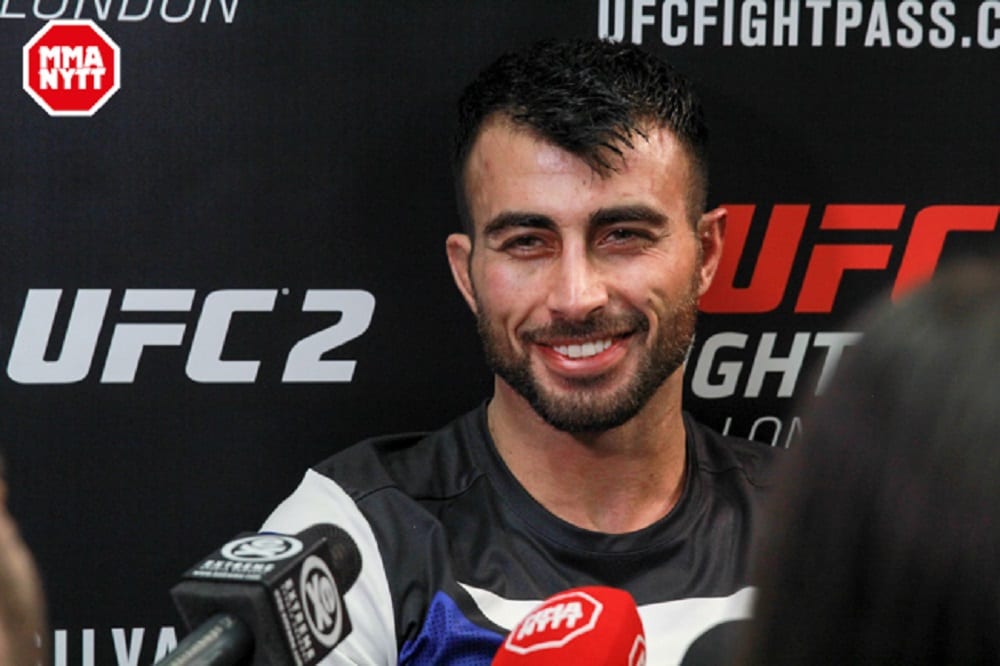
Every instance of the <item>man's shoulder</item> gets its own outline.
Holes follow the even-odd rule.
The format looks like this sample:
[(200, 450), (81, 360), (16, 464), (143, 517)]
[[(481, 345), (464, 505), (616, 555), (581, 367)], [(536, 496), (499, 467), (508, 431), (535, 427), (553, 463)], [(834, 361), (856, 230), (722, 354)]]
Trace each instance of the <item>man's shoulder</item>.
[(773, 481), (774, 469), (782, 454), (780, 449), (771, 445), (743, 438), (722, 434), (685, 412), (685, 423), (693, 441), (698, 468), (703, 472), (712, 474), (737, 473), (753, 486), (764, 487), (770, 486)]
[(438, 497), (460, 492), (478, 473), (472, 449), (476, 445), (477, 425), (480, 417), (478, 409), (460, 416), (439, 430), (429, 432), (418, 431), (377, 436), (365, 439), (329, 457), (314, 467), (314, 471), (334, 480), (356, 499), (381, 490), (397, 489), (412, 497)]

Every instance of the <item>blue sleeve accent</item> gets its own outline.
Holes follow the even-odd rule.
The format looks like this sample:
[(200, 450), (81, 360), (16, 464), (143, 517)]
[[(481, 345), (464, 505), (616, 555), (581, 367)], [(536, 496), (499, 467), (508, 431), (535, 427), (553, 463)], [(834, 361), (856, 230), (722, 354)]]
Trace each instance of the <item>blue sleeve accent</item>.
[(404, 643), (399, 654), (399, 664), (409, 666), (489, 666), (504, 637), (497, 633), (479, 626), (468, 619), (448, 595), (439, 591), (435, 595), (428, 609), (424, 624), (418, 636)]

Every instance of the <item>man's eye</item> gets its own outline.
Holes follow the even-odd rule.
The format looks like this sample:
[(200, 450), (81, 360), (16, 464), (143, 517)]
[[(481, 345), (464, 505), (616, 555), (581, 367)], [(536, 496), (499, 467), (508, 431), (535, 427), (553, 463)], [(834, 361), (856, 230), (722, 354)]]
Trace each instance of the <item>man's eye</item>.
[(613, 243), (620, 243), (634, 241), (645, 241), (650, 239), (649, 235), (643, 232), (637, 230), (625, 228), (620, 228), (609, 231), (605, 236), (605, 241)]
[(511, 249), (515, 250), (522, 249), (533, 249), (542, 245), (541, 239), (535, 236), (516, 236), (505, 241), (502, 246), (503, 249)]

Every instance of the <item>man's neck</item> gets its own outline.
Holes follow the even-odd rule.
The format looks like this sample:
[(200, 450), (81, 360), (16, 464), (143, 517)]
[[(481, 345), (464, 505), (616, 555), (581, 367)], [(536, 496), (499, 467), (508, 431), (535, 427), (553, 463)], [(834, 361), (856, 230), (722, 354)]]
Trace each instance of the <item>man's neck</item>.
[(557, 430), (542, 420), (526, 401), (502, 381), (497, 380), (495, 395), (488, 408), (490, 432), (501, 456), (515, 477), (534, 498), (557, 517), (582, 528), (605, 533), (626, 533), (646, 527), (667, 514), (680, 499), (684, 483), (685, 455), (685, 432), (681, 410), (680, 371), (665, 383), (638, 415), (617, 428), (596, 433), (575, 434)]

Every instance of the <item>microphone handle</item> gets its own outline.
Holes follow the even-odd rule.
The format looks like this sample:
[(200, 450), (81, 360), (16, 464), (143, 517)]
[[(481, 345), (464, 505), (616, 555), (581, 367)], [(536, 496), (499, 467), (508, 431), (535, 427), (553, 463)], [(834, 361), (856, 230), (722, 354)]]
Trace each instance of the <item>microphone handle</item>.
[(247, 624), (237, 617), (227, 613), (217, 613), (198, 626), (179, 643), (177, 647), (156, 664), (156, 666), (235, 666), (252, 654), (254, 643), (253, 635)]

